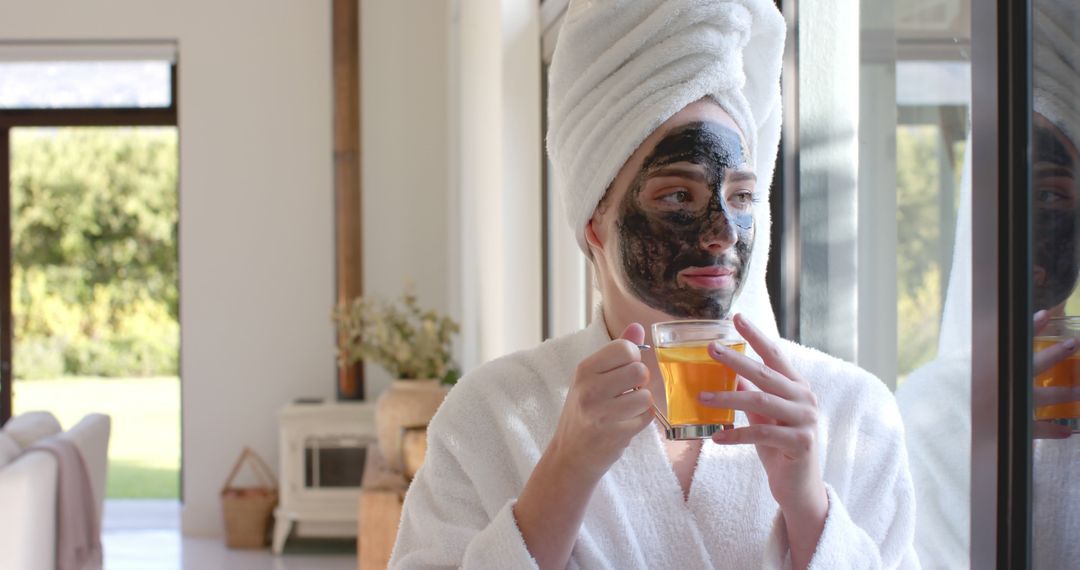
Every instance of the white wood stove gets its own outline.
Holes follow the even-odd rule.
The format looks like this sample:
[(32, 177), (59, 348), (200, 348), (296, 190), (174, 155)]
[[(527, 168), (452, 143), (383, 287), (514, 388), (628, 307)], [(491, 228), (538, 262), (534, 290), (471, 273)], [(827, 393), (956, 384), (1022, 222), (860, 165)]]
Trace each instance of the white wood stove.
[(331, 402), (327, 403), (296, 403), (288, 405), (279, 412), (279, 462), (280, 481), (279, 506), (274, 510), (275, 522), (272, 547), (273, 554), (280, 554), (290, 533), (295, 530), (296, 536), (339, 537), (357, 537), (359, 495), (369, 446), (376, 446), (373, 402)]

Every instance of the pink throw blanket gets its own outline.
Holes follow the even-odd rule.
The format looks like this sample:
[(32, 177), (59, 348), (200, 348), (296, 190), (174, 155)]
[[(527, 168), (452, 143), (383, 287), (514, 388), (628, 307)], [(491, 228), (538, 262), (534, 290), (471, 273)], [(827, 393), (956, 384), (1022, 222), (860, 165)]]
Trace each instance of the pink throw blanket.
[(58, 463), (57, 523), (56, 532), (56, 570), (102, 570), (103, 556), (100, 531), (100, 520), (85, 461), (79, 449), (69, 440), (54, 436), (39, 441), (30, 446), (27, 451), (44, 451), (54, 455)]

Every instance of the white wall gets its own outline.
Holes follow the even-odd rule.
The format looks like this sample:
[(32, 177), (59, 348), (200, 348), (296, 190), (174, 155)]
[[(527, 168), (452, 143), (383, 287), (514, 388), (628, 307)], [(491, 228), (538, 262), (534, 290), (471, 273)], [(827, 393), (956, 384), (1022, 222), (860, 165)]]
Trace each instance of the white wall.
[[(364, 276), (364, 293), (388, 299), (397, 297), (404, 286), (411, 282), (423, 305), (460, 317), (457, 283), (456, 247), (451, 226), (456, 213), (450, 191), (449, 100), (449, 0), (365, 0), (361, 1), (362, 144)], [(390, 381), (389, 375), (377, 365), (367, 364), (365, 371), (367, 397), (375, 398)]]
[(541, 116), (540, 27), (539, 3), (531, 0), (455, 0), (452, 14), (453, 75), (454, 128), (451, 138), (459, 166), (452, 191), (460, 207), (458, 239), (461, 244), (461, 297), (463, 321), (463, 362), (467, 369), (506, 353), (535, 346), (542, 339), (541, 176), (542, 145)]
[[(232, 462), (246, 444), (277, 465), (276, 410), (297, 396), (332, 396), (334, 386), (333, 331), (329, 318), (333, 295), (333, 246), (329, 2), (285, 0), (175, 1), (151, 0), (2, 0), (0, 7), (0, 40), (167, 39), (179, 42), (180, 228), (181, 369), (183, 392), (183, 529), (190, 535), (213, 535), (221, 533), (221, 513), (217, 494)], [(139, 427), (115, 425), (116, 430)]]

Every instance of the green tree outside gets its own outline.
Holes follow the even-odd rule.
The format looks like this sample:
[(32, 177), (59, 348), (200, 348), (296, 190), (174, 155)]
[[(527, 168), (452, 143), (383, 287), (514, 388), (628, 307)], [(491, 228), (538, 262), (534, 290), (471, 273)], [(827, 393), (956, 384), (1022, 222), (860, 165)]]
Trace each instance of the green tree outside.
[(16, 411), (47, 409), (68, 429), (90, 411), (109, 414), (113, 425), (109, 451), (108, 498), (173, 498), (179, 496), (180, 436), (178, 360), (179, 343), (177, 249), (177, 131), (173, 128), (65, 128), (57, 129), (13, 129), (11, 146), (14, 360), (15, 386), (13, 397)]
[(177, 258), (177, 138), (176, 129), (144, 128), (64, 128), (60, 129), (16, 129), (12, 131), (12, 245), (13, 263), (14, 375), (21, 379), (85, 376), (123, 377), (177, 375), (179, 342)]
[[(936, 355), (945, 293), (942, 286), (944, 270), (941, 262), (943, 248), (954, 240), (954, 235), (942, 235), (940, 221), (941, 168), (949, 166), (954, 179), (953, 189), (959, 188), (964, 147), (962, 142), (952, 151), (957, 163), (950, 165), (942, 164), (942, 140), (938, 125), (903, 125), (898, 127), (896, 140), (897, 188), (897, 291), (898, 375), (902, 378), (913, 370), (929, 361)], [(953, 212), (957, 208), (958, 194), (953, 192)]]

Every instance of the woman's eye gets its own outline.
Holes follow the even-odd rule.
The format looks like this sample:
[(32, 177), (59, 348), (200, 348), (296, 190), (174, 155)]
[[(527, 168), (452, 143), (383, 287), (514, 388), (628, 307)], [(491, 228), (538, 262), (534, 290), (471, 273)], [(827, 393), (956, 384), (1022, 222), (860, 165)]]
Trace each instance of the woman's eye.
[(729, 203), (737, 207), (749, 207), (753, 202), (753, 194), (749, 191), (739, 191), (729, 197)]
[(1059, 191), (1050, 189), (1036, 189), (1034, 197), (1035, 201), (1041, 204), (1048, 205), (1052, 205), (1059, 204), (1065, 200)]
[(1042, 203), (1052, 203), (1056, 202), (1058, 198), (1054, 192), (1046, 190), (1037, 190), (1035, 196), (1035, 201)]
[(684, 204), (690, 202), (692, 198), (690, 191), (686, 189), (677, 189), (664, 195), (659, 198), (660, 201), (671, 204)]

